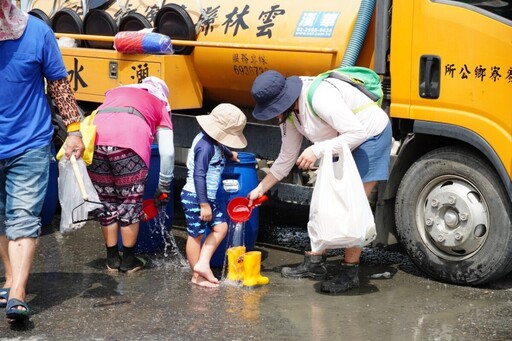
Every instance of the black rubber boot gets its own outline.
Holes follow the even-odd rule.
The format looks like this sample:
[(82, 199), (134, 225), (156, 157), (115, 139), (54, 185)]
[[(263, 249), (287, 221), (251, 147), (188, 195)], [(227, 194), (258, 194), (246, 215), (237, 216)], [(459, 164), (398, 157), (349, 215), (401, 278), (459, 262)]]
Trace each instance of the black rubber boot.
[(288, 278), (306, 278), (321, 279), (327, 274), (327, 270), (325, 266), (325, 256), (321, 255), (317, 255), (305, 254), (304, 262), (299, 265), (295, 267), (283, 267), (281, 271), (282, 276)]
[(121, 260), (118, 250), (118, 248), (117, 244), (114, 246), (110, 247), (106, 246), (107, 253), (107, 257), (106, 264), (107, 270), (112, 271), (118, 271), (120, 266)]
[(358, 270), (359, 266), (356, 264), (341, 264), (341, 272), (332, 278), (321, 283), (321, 291), (324, 292), (335, 294), (347, 291), (351, 289), (359, 287), (359, 281)]
[(144, 259), (135, 256), (134, 251), (136, 247), (127, 247), (123, 246), (123, 254), (120, 267), (119, 268), (120, 271), (126, 273), (133, 273), (140, 270), (144, 267), (146, 263)]

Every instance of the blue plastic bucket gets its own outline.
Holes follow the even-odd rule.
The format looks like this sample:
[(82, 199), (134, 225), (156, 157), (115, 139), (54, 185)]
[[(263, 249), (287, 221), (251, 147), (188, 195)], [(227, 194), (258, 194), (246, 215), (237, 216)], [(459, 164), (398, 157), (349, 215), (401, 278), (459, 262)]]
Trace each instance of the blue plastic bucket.
[[(233, 245), (233, 237), (235, 225), (230, 220), (227, 211), (228, 202), (235, 197), (241, 196), (246, 197), (250, 191), (258, 185), (258, 180), (256, 168), (256, 159), (254, 154), (245, 152), (239, 152), (238, 157), (241, 163), (238, 163), (228, 160), (222, 175), (222, 180), (221, 185), (217, 193), (217, 201), (223, 213), (227, 217), (229, 228), (229, 234), (221, 243), (212, 257), (210, 264), (213, 267), (221, 267), (224, 265), (225, 255), (227, 248)], [(257, 239), (259, 224), (259, 208), (253, 208), (250, 220), (244, 223), (244, 243), (247, 252), (253, 250)], [(227, 244), (229, 239), (230, 245)]]
[[(164, 250), (167, 240), (166, 236), (172, 225), (174, 214), (173, 195), (172, 191), (173, 187), (171, 183), (171, 192), (169, 195), (171, 199), (166, 207), (166, 213), (168, 217), (165, 221), (165, 231), (161, 231), (161, 227), (157, 224), (154, 219), (147, 222), (140, 222), (139, 232), (136, 247), (136, 252), (141, 253), (156, 253)], [(158, 149), (158, 145), (154, 144), (151, 148), (151, 154), (149, 172), (144, 194), (144, 199), (149, 199), (153, 198), (158, 185), (160, 166), (160, 158)], [(119, 233), (119, 240), (118, 244), (120, 249), (122, 248), (122, 240)]]
[(40, 215), (41, 221), (41, 225), (44, 226), (51, 225), (58, 203), (58, 163), (56, 159), (55, 160), (56, 152), (55, 148), (52, 142), (51, 149), (52, 157), (50, 161), (49, 170), (49, 177), (47, 190), (42, 209)]

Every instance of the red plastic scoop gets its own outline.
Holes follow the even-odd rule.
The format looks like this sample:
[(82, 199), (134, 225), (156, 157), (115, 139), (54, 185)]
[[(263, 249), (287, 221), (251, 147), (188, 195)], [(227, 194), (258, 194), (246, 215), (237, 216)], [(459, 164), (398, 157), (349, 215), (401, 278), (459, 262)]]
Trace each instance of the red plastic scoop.
[[(151, 198), (152, 199), (147, 199), (143, 201), (143, 208), (144, 216), (142, 220), (144, 222), (146, 222), (156, 217), (159, 212), (159, 211), (155, 203), (155, 200)], [(161, 200), (165, 199), (168, 195), (166, 193), (162, 193), (159, 198)]]
[(228, 204), (227, 209), (229, 217), (235, 222), (245, 222), (249, 220), (252, 212), (252, 209), (260, 205), (268, 199), (268, 198), (265, 194), (259, 198), (253, 201), (253, 205), (249, 206), (249, 200), (245, 197), (236, 197), (231, 200)]

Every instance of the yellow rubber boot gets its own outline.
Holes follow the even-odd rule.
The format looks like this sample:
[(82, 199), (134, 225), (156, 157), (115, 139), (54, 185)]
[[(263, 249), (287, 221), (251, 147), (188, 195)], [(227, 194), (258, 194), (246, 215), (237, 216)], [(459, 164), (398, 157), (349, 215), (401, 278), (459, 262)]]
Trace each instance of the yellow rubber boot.
[(228, 270), (227, 279), (233, 281), (243, 281), (244, 277), (244, 255), (246, 250), (245, 246), (237, 246), (228, 248), (227, 252), (228, 264)]
[(269, 278), (267, 277), (261, 276), (260, 272), (261, 270), (261, 251), (253, 251), (245, 253), (244, 258), (244, 278), (243, 282), (244, 286), (248, 286), (250, 287), (255, 286), (264, 285), (269, 283)]

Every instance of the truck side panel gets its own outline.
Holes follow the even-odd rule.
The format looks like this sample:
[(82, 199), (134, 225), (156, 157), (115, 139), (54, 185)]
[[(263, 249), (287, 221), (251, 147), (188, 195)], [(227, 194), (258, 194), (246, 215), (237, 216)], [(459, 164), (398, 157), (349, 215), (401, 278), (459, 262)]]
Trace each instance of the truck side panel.
[(190, 56), (172, 55), (133, 55), (121, 54), (115, 51), (109, 50), (78, 48), (61, 48), (64, 61), (68, 69), (69, 80), (76, 95), (77, 100), (100, 103), (103, 101), (105, 92), (112, 88), (123, 85), (138, 83), (144, 78), (150, 76), (156, 76), (165, 80), (170, 89), (170, 100), (173, 110), (201, 108), (203, 97), (202, 87), (195, 72)]

